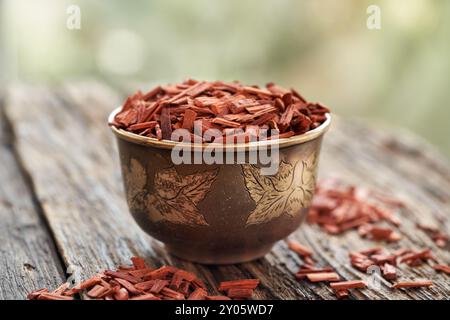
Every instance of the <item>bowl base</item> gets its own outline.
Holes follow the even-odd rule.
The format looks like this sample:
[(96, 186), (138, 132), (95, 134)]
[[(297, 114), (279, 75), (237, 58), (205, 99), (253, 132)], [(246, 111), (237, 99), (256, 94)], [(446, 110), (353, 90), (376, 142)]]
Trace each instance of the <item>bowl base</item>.
[(166, 245), (165, 246), (168, 252), (173, 255), (184, 260), (186, 260), (197, 263), (210, 265), (214, 264), (218, 265), (235, 264), (247, 262), (261, 258), (267, 254), (272, 248), (274, 244), (270, 244), (262, 247), (260, 247), (256, 250), (234, 250), (230, 252), (222, 250), (217, 250), (213, 252), (203, 252), (200, 250), (187, 250), (185, 246), (181, 248), (176, 246)]

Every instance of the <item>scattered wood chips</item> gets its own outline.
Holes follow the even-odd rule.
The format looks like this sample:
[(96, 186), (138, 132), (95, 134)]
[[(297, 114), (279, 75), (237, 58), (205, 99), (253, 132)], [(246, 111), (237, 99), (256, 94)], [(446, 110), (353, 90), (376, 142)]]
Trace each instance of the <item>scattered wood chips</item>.
[[(382, 272), (382, 276), (387, 280), (396, 280), (398, 276), (397, 272), (397, 268), (398, 263), (404, 263), (410, 266), (417, 266), (430, 260), (436, 262), (436, 260), (431, 253), (430, 249), (418, 251), (404, 248), (399, 249), (392, 253), (388, 253), (381, 247), (375, 247), (349, 253), (351, 265), (361, 271), (366, 272), (369, 267), (374, 266), (379, 266)], [(352, 280), (340, 281), (340, 277), (334, 269), (330, 267), (317, 267), (305, 262), (295, 275), (296, 279), (301, 280), (306, 279), (312, 283), (323, 282), (328, 283), (338, 299), (344, 299), (349, 297), (350, 294), (349, 289), (363, 289), (367, 287), (366, 281), (360, 280)], [(392, 289), (428, 287), (434, 284), (431, 280), (421, 280), (414, 281), (399, 281), (391, 286)], [(293, 240), (288, 240), (288, 247), (299, 255), (303, 259), (307, 258), (312, 259), (312, 251), (305, 246)], [(432, 267), (437, 271), (450, 274), (450, 267), (446, 265), (436, 264)]]
[(366, 287), (366, 283), (361, 280), (341, 281), (340, 277), (334, 269), (330, 267), (314, 267), (315, 261), (312, 256), (313, 254), (312, 250), (296, 241), (288, 240), (288, 246), (291, 250), (299, 255), (303, 260), (305, 262), (295, 275), (296, 279), (301, 280), (306, 279), (312, 283), (325, 282), (329, 283), (330, 287), (334, 290), (335, 294), (338, 299), (344, 299), (349, 297), (349, 289), (361, 289)]
[(391, 253), (385, 252), (387, 251), (380, 247), (374, 247), (362, 251), (350, 252), (349, 254), (351, 265), (355, 268), (365, 273), (370, 266), (379, 266), (383, 272), (383, 277), (388, 280), (393, 280), (397, 279), (397, 265), (400, 263), (404, 263), (413, 268), (429, 261), (438, 262), (432, 254), (430, 249), (425, 249), (420, 251), (412, 250), (414, 249), (401, 248)]

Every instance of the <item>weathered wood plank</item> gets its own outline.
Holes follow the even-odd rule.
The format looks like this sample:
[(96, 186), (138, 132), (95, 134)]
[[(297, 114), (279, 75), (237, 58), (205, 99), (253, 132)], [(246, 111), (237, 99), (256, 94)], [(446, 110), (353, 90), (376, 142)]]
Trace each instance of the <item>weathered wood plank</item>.
[[(100, 120), (96, 125), (75, 107), (76, 99), (70, 105), (59, 96), (45, 89), (29, 88), (30, 89), (13, 91), (8, 100), (7, 113), (14, 126), (14, 130), (17, 137), (16, 149), (35, 186), (36, 193), (56, 239), (66, 266), (74, 270), (76, 279), (94, 274), (101, 268), (111, 268), (126, 261), (129, 257), (137, 254), (148, 257), (155, 256), (151, 244), (152, 240), (148, 238), (135, 227), (130, 217), (126, 213), (125, 203), (115, 201), (122, 198), (121, 186), (118, 182), (119, 177), (114, 167), (117, 163), (111, 160), (113, 141), (105, 132), (98, 134)], [(107, 104), (114, 103), (114, 98), (104, 97), (100, 102), (91, 91), (91, 95), (81, 95), (94, 116), (100, 110), (105, 108)]]
[[(106, 115), (120, 102), (110, 89), (96, 83), (86, 83), (55, 90), (31, 87), (17, 88), (11, 92), (6, 112), (17, 135), (16, 147), (25, 168), (30, 174), (36, 191), (66, 264), (80, 267), (86, 277), (98, 270), (126, 262), (131, 255), (139, 254), (156, 266), (166, 263), (174, 264), (197, 273), (213, 286), (225, 279), (248, 277), (259, 277), (263, 283), (254, 296), (259, 299), (334, 299), (334, 293), (325, 285), (313, 285), (295, 280), (292, 273), (300, 266), (302, 260), (287, 250), (285, 242), (280, 242), (268, 256), (257, 261), (233, 266), (201, 266), (177, 259), (166, 254), (162, 245), (141, 232), (128, 214), (124, 199), (115, 144), (106, 124)], [(405, 221), (401, 229), (403, 236), (401, 245), (415, 247), (432, 247), (443, 262), (449, 262), (449, 251), (437, 249), (427, 236), (415, 229), (415, 221), (439, 224), (449, 233), (450, 168), (444, 161), (436, 160), (433, 152), (416, 143), (415, 139), (394, 138), (390, 135), (377, 132), (357, 123), (336, 121), (333, 129), (328, 135), (324, 146), (321, 169), (322, 177), (335, 172), (347, 181), (391, 192), (407, 202), (409, 209), (401, 213)], [(345, 279), (366, 277), (349, 266), (347, 251), (372, 246), (373, 242), (362, 240), (353, 231), (338, 237), (329, 237), (314, 226), (305, 225), (293, 236), (316, 250), (323, 265), (333, 265)], [(391, 291), (385, 284), (380, 291), (365, 290), (352, 292), (352, 298), (395, 299), (450, 298), (449, 288), (445, 276), (435, 274), (428, 265), (415, 269), (402, 268), (402, 273), (434, 278), (438, 283), (430, 290)]]
[(65, 280), (61, 262), (48, 230), (33, 200), (32, 191), (17, 163), (11, 144), (13, 139), (3, 116), (0, 103), (0, 222), (0, 300), (13, 299), (24, 299), (28, 292), (37, 288), (46, 287), (53, 287)]

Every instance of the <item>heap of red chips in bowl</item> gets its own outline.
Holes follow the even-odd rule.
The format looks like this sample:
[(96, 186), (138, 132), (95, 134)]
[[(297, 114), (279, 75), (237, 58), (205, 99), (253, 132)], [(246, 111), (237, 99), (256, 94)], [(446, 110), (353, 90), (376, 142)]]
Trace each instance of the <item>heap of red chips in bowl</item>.
[[(265, 88), (243, 85), (238, 82), (224, 82), (220, 81), (210, 82), (189, 79), (182, 83), (172, 85), (158, 86), (146, 93), (138, 92), (128, 98), (110, 124), (138, 135), (159, 139), (171, 140), (173, 131), (177, 129), (184, 129), (189, 131), (191, 141), (212, 142), (218, 143), (229, 142), (229, 136), (235, 142), (240, 136), (245, 142), (254, 141), (253, 137), (258, 137), (258, 140), (287, 138), (305, 133), (318, 127), (326, 121), (329, 110), (321, 104), (306, 101), (298, 92), (293, 89), (288, 90), (272, 83), (267, 84)], [(209, 129), (216, 129), (222, 136), (207, 137), (203, 134)], [(268, 130), (267, 134), (261, 139), (260, 129)]]

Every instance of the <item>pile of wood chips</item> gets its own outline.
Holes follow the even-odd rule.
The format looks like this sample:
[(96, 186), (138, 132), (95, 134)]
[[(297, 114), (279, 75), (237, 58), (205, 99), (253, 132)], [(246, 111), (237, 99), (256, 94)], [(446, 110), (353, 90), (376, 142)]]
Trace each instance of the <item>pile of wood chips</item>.
[[(399, 200), (378, 192), (372, 191), (359, 187), (346, 184), (339, 180), (330, 178), (322, 181), (317, 185), (314, 197), (308, 215), (308, 220), (310, 223), (317, 224), (330, 234), (340, 234), (348, 230), (357, 229), (360, 236), (370, 240), (379, 241), (396, 242), (400, 240), (402, 236), (394, 229), (401, 226), (401, 220), (395, 215), (395, 211), (406, 208), (406, 204)], [(439, 248), (445, 248), (449, 242), (449, 237), (437, 228), (418, 223), (417, 222), (416, 227), (427, 234)], [(386, 222), (391, 226), (381, 226), (376, 223)]]
[(258, 279), (246, 279), (221, 282), (218, 291), (223, 291), (227, 295), (208, 295), (206, 284), (193, 273), (171, 266), (166, 266), (156, 269), (148, 267), (143, 259), (138, 257), (132, 257), (133, 266), (122, 266), (116, 271), (107, 270), (73, 287), (69, 283), (65, 283), (55, 290), (41, 289), (31, 292), (27, 298), (31, 300), (73, 300), (76, 295), (82, 293), (90, 299), (105, 300), (215, 300), (247, 299), (252, 297), (253, 292), (260, 282)]
[(357, 228), (360, 235), (367, 238), (378, 241), (383, 240), (390, 242), (395, 242), (401, 239), (400, 234), (390, 227), (385, 227), (374, 224), (385, 221), (396, 227), (400, 226), (400, 221), (395, 215), (393, 210), (405, 207), (402, 202), (381, 194), (358, 187), (344, 184), (336, 179), (328, 179), (318, 183), (308, 216), (308, 221), (319, 225), (330, 234), (339, 234), (349, 230)]
[[(267, 84), (265, 88), (243, 85), (238, 82), (225, 82), (221, 81), (209, 82), (189, 79), (183, 83), (156, 87), (146, 93), (138, 92), (128, 98), (111, 124), (117, 127), (139, 135), (159, 139), (171, 140), (173, 130), (182, 128), (188, 130), (190, 134), (190, 141), (224, 143), (286, 138), (302, 134), (319, 126), (326, 120), (326, 115), (330, 111), (320, 103), (307, 102), (295, 89), (286, 89), (272, 83)], [(207, 129), (217, 129), (220, 136), (203, 135)], [(268, 135), (263, 138), (260, 134), (261, 129), (269, 130)], [(270, 129), (278, 130), (278, 135), (270, 136)]]

